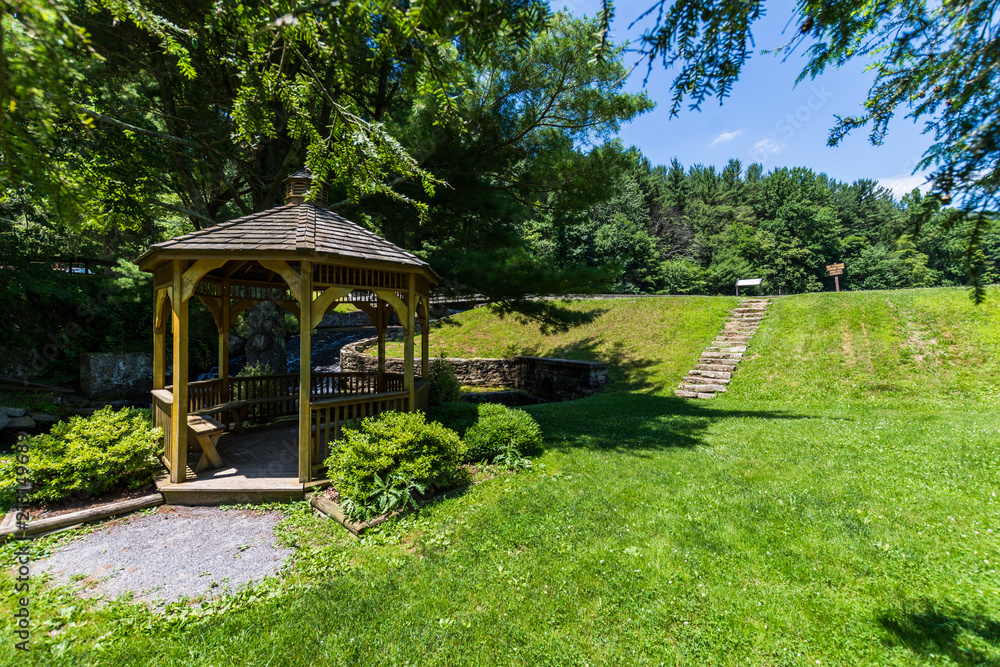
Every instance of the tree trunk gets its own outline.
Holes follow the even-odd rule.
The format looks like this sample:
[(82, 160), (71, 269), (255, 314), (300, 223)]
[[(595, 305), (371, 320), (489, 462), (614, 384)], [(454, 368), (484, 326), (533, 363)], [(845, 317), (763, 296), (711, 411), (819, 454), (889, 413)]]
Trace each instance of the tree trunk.
[(247, 309), (248, 325), (250, 334), (246, 344), (246, 356), (248, 365), (259, 363), (261, 367), (268, 366), (272, 374), (283, 374), (287, 372), (285, 340), (284, 311), (272, 302), (266, 301)]

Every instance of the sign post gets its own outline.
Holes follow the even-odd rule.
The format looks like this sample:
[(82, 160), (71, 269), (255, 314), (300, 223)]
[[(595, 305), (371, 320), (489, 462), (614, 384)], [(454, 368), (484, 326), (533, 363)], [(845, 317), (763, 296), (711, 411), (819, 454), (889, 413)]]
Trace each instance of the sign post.
[(836, 292), (840, 292), (839, 285), (839, 275), (842, 275), (844, 271), (845, 265), (844, 263), (834, 263), (836, 264), (827, 265), (826, 269), (831, 277), (832, 275), (835, 279), (835, 284)]
[(743, 279), (737, 280), (736, 285), (736, 296), (739, 296), (739, 287), (745, 287), (754, 286), (758, 287), (758, 294), (759, 292), (762, 279), (758, 278), (756, 279)]

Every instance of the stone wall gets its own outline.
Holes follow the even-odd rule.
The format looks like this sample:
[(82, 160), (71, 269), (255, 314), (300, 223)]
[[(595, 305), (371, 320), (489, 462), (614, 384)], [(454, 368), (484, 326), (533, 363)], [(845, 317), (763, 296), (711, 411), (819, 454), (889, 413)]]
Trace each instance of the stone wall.
[[(463, 385), (471, 386), (515, 388), (545, 399), (554, 401), (575, 399), (594, 394), (608, 384), (607, 363), (521, 356), (511, 358), (499, 359), (473, 358), (445, 358), (455, 369), (457, 380)], [(375, 372), (378, 367), (378, 358), (365, 352), (377, 344), (377, 339), (371, 337), (343, 347), (340, 354), (341, 368), (343, 372)], [(403, 373), (403, 359), (389, 357), (386, 361), (386, 371), (392, 373)]]
[(517, 388), (547, 400), (570, 400), (594, 394), (609, 383), (607, 364), (603, 362), (593, 362), (551, 358), (529, 357), (515, 357), (517, 364)]
[[(364, 311), (357, 310), (348, 312), (340, 312), (330, 311), (325, 314), (317, 328), (356, 327), (370, 327), (374, 326), (370, 318)], [(389, 326), (395, 325), (398, 326), (400, 323), (397, 315), (394, 311), (390, 317)]]
[(112, 396), (136, 397), (142, 395), (148, 395), (152, 388), (153, 364), (152, 355), (137, 353), (85, 353), (80, 356), (80, 384), (82, 392), (89, 398), (102, 398)]

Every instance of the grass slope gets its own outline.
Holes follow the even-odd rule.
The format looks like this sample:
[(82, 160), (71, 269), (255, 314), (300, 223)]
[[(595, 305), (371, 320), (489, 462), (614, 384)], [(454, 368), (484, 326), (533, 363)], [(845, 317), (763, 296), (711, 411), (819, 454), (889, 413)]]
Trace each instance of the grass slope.
[[(51, 625), (34, 629), (34, 664), (622, 665), (1000, 665), (1000, 554), (997, 456), (1000, 422), (995, 403), (998, 307), (996, 290), (985, 307), (971, 308), (962, 290), (862, 293), (777, 298), (729, 392), (710, 402), (675, 399), (671, 390), (721, 325), (732, 299), (661, 299), (578, 305), (605, 310), (588, 326), (552, 339), (476, 311), (439, 337), (448, 351), (485, 354), (492, 350), (598, 358), (613, 350), (618, 385), (590, 399), (532, 408), (548, 438), (536, 471), (491, 479), (458, 498), (439, 503), (355, 543), (330, 522), (297, 512), (285, 531), (299, 546), (299, 558), (283, 583), (233, 602), (227, 612), (207, 619), (176, 613), (162, 619), (125, 605), (94, 609), (50, 588), (36, 590), (34, 617)], [(4, 578), (5, 616), (14, 603), (13, 581)]]
[[(581, 319), (581, 323), (566, 331), (544, 333), (536, 326), (512, 316), (500, 319), (488, 308), (474, 309), (437, 322), (432, 326), (430, 336), (430, 353), (432, 357), (499, 358), (521, 355), (608, 362), (613, 393), (673, 389), (710, 338), (718, 331), (729, 309), (736, 305), (738, 299), (723, 297), (592, 300), (568, 303), (564, 309)], [(403, 357), (402, 342), (387, 343), (387, 356)], [(377, 350), (370, 348), (369, 353), (376, 354)]]

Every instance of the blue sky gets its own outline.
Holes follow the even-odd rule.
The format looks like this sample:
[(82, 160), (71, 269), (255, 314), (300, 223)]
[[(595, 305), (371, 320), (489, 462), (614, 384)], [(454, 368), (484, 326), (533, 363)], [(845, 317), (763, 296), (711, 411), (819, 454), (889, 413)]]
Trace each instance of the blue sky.
[[(911, 173), (932, 139), (921, 132), (924, 127), (901, 115), (892, 122), (887, 138), (881, 146), (872, 146), (865, 131), (852, 133), (836, 147), (827, 147), (828, 133), (835, 123), (834, 115), (858, 115), (874, 76), (866, 71), (864, 61), (853, 62), (795, 86), (795, 80), (806, 61), (804, 47), (783, 61), (780, 56), (760, 54), (760, 50), (777, 48), (788, 42), (795, 30), (795, 23), (785, 26), (793, 15), (794, 1), (772, 0), (766, 4), (767, 15), (754, 25), (755, 50), (732, 91), (720, 107), (717, 99), (706, 100), (700, 111), (683, 109), (678, 117), (669, 119), (671, 73), (655, 64), (645, 88), (658, 107), (623, 127), (619, 135), (625, 144), (637, 146), (655, 164), (667, 164), (676, 156), (687, 168), (696, 163), (722, 167), (733, 156), (745, 163), (761, 162), (767, 170), (783, 166), (806, 166), (842, 181), (870, 178), (893, 190), (898, 197), (924, 182), (924, 175)], [(653, 0), (617, 0), (612, 31), (615, 41), (637, 40), (642, 33), (642, 24), (629, 31), (628, 25), (653, 4)], [(600, 0), (551, 0), (553, 10), (565, 9), (576, 15), (595, 15), (600, 7)], [(634, 70), (627, 83), (628, 90), (641, 91), (647, 70), (645, 62)], [(625, 55), (628, 67), (639, 59), (636, 53)]]

